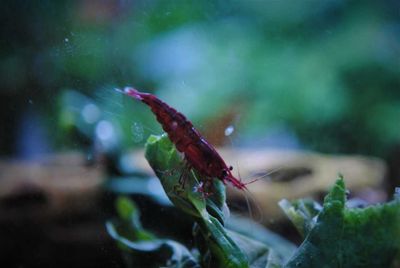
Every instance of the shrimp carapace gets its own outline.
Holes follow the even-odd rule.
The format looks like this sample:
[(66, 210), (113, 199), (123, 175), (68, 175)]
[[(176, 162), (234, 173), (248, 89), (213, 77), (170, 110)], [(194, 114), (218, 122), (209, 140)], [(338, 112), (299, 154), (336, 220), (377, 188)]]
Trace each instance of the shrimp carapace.
[(224, 183), (229, 182), (235, 187), (241, 190), (245, 190), (248, 183), (244, 183), (240, 180), (234, 177), (231, 171), (233, 167), (228, 167), (226, 163), (215, 149), (199, 132), (185, 116), (152, 94), (140, 92), (134, 88), (126, 87), (123, 91), (118, 89), (117, 90), (136, 99), (141, 101), (149, 106), (164, 130), (179, 152), (183, 153), (188, 167), (196, 170), (202, 175), (208, 178), (218, 178)]

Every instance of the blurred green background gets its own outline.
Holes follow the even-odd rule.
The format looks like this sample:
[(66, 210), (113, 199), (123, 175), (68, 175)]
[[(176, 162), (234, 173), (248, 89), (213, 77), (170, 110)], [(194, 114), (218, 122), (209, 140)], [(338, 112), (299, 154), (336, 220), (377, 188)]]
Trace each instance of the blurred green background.
[[(381, 185), (386, 167), (379, 162), (378, 168), (361, 157), (357, 163), (344, 159), (355, 170), (367, 167), (380, 174), (366, 195), (374, 197), (367, 200), (384, 201), (400, 182), (400, 1), (396, 0), (214, 0), (176, 0), (64, 0), (52, 1), (4, 0), (0, 6), (0, 82), (0, 232), (0, 263), (12, 262), (17, 267), (117, 267), (122, 260), (111, 238), (106, 232), (104, 222), (114, 214), (113, 201), (118, 194), (129, 194), (141, 209), (143, 225), (167, 237), (174, 233), (182, 240), (192, 241), (192, 224), (181, 224), (186, 219), (171, 206), (156, 178), (149, 178), (139, 170), (128, 152), (133, 148), (142, 149), (149, 134), (160, 134), (162, 130), (147, 106), (118, 93), (113, 89), (133, 86), (143, 91), (153, 93), (187, 116), (212, 144), (218, 146), (250, 148), (249, 152), (270, 148), (316, 151), (331, 154), (360, 154), (382, 157), (388, 166), (385, 185)], [(328, 177), (335, 177), (337, 161), (329, 155), (324, 162), (309, 160), (304, 167), (286, 170), (294, 181), (273, 181), (264, 188), (270, 193), (259, 195), (268, 198), (290, 198), (300, 185), (318, 197), (320, 193), (321, 171), (325, 169)], [(291, 241), (300, 242), (288, 226), (272, 218), (265, 221)], [(50, 160), (33, 164), (24, 160), (38, 159), (48, 153)], [(236, 158), (235, 171), (242, 167), (238, 150), (232, 153)], [(274, 201), (264, 201), (268, 210), (279, 209)], [(355, 182), (361, 184), (365, 173), (356, 173)], [(311, 180), (300, 182), (310, 174), (318, 177), (318, 183)], [(382, 196), (381, 186), (385, 186), (387, 194)], [(331, 169), (322, 163), (334, 162)], [(282, 162), (289, 161), (285, 155)]]
[(292, 1), (251, 1), (243, 0), (221, 1), (117, 1), (2, 1), (0, 25), (2, 34), (1, 47), (0, 154), (29, 158), (39, 153), (69, 149), (82, 149), (85, 142), (71, 129), (73, 125), (86, 135), (103, 133), (99, 139), (123, 149), (141, 146), (148, 134), (161, 132), (158, 124), (145, 106), (124, 98), (112, 89), (131, 85), (148, 92), (152, 92), (184, 113), (214, 142), (222, 145), (225, 128), (231, 126), (235, 129), (232, 138), (233, 144), (239, 146), (260, 146), (308, 149), (331, 153), (366, 154), (387, 157), (400, 141), (400, 2), (395, 0), (377, 1), (314, 0)]

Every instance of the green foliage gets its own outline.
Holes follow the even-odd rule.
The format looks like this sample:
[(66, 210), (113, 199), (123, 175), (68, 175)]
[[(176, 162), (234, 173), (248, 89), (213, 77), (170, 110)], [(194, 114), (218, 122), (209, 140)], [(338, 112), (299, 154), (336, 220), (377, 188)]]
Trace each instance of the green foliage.
[[(247, 256), (223, 227), (224, 221), (223, 211), (225, 202), (225, 190), (223, 184), (217, 179), (214, 180), (214, 194), (209, 198), (205, 198), (201, 192), (194, 189), (198, 186), (200, 182), (197, 176), (193, 173), (188, 175), (185, 179), (184, 187), (181, 185), (180, 180), (181, 173), (173, 174), (168, 174), (174, 169), (181, 168), (182, 159), (166, 135), (162, 136), (151, 136), (146, 145), (146, 157), (155, 172), (159, 178), (168, 196), (175, 206), (193, 217), (198, 225), (198, 231), (202, 238), (198, 240), (205, 245), (198, 247), (204, 256), (210, 255), (211, 258), (204, 257), (202, 262), (216, 265), (219, 267), (248, 267), (248, 263), (269, 250), (260, 243), (255, 242), (249, 246), (252, 250), (247, 250)], [(245, 245), (249, 244), (250, 239), (242, 238), (238, 235), (236, 239)], [(258, 254), (253, 255), (255, 248)], [(252, 255), (249, 255), (251, 251)]]
[(241, 234), (242, 235), (258, 241), (266, 245), (270, 250), (268, 258), (273, 257), (274, 260), (279, 260), (279, 263), (281, 263), (288, 260), (295, 250), (296, 246), (287, 240), (269, 230), (262, 225), (255, 222), (251, 219), (249, 219), (232, 214), (227, 221), (225, 226), (229, 229)]
[[(145, 242), (151, 248), (150, 253), (154, 255), (159, 254), (162, 247), (169, 247), (173, 254), (167, 255), (165, 259), (160, 260), (153, 256), (158, 260), (157, 264), (172, 262), (167, 259), (175, 256), (173, 261), (180, 267), (180, 261), (191, 260), (190, 264), (196, 263), (206, 267), (241, 267), (264, 268), (270, 261), (269, 268), (275, 262), (281, 262), (293, 252), (295, 247), (288, 241), (250, 221), (237, 219), (229, 220), (226, 216), (228, 209), (225, 202), (225, 187), (218, 179), (214, 179), (213, 194), (207, 198), (196, 189), (201, 181), (201, 176), (193, 172), (186, 175), (184, 188), (181, 180), (182, 164), (182, 159), (166, 135), (152, 136), (147, 140), (145, 155), (159, 178), (170, 200), (181, 212), (191, 216), (194, 225), (193, 234), (196, 247), (190, 250), (186, 247), (176, 242), (171, 246), (172, 241), (158, 238), (143, 229), (140, 223), (138, 210), (132, 202), (125, 198), (118, 199), (116, 203), (119, 219), (107, 223), (108, 231), (113, 238), (117, 240), (121, 248), (128, 257), (128, 264), (137, 261), (141, 258), (147, 249), (140, 246)], [(175, 257), (181, 255), (186, 257), (179, 260)], [(225, 226), (229, 221), (229, 229)]]
[[(318, 214), (316, 220), (307, 213), (303, 213), (305, 210), (297, 208), (298, 202), (294, 203), (292, 207), (284, 206), (285, 212), (290, 215), (297, 214), (295, 217), (290, 217), (296, 226), (305, 236), (305, 240), (292, 257), (285, 267), (372, 267), (389, 267), (400, 250), (400, 200), (396, 199), (388, 203), (360, 209), (356, 208), (351, 209), (345, 207), (346, 197), (344, 181), (341, 177), (336, 183), (330, 192), (325, 198), (323, 208)], [(304, 221), (309, 223), (305, 225), (310, 227), (304, 228)], [(303, 218), (303, 221), (296, 219)]]
[(289, 242), (249, 220), (226, 217), (225, 190), (224, 186), (218, 179), (214, 179), (213, 194), (207, 198), (197, 189), (202, 180), (201, 175), (195, 172), (186, 173), (184, 185), (181, 178), (184, 167), (182, 158), (166, 135), (161, 136), (152, 136), (147, 140), (145, 154), (147, 159), (159, 178), (169, 198), (177, 209), (191, 217), (194, 225), (193, 232), (194, 247), (192, 248), (172, 240), (161, 239), (142, 228), (139, 219), (139, 212), (136, 206), (126, 198), (119, 198), (116, 203), (119, 220), (110, 221), (107, 225), (109, 233), (118, 243), (128, 258), (128, 263), (135, 263), (148, 253), (152, 256), (147, 265), (176, 265), (172, 267), (250, 267), (254, 268), (313, 267), (389, 267), (400, 253), (400, 200), (397, 193), (394, 201), (364, 208), (346, 208), (346, 191), (343, 178), (339, 178), (324, 200), (323, 206), (309, 199), (302, 199), (292, 202), (286, 200), (280, 201), (280, 206), (305, 239), (297, 249)]
[(295, 226), (300, 234), (304, 237), (314, 226), (318, 215), (322, 209), (320, 205), (316, 202), (312, 200), (308, 199), (301, 199), (291, 202), (285, 199), (284, 199), (279, 202), (279, 205), (282, 209), (286, 215)]
[[(3, 92), (13, 92), (4, 94), (4, 108), (9, 95), (13, 104), (3, 109), (5, 113), (11, 110), (21, 111), (27, 108), (26, 97), (34, 101), (32, 107), (45, 114), (51, 134), (57, 122), (54, 117), (56, 107), (54, 99), (65, 88), (78, 90), (99, 99), (104, 87), (111, 91), (114, 86), (133, 85), (150, 92), (156, 89), (158, 95), (184, 112), (194, 121), (203, 124), (218, 113), (235, 112), (240, 120), (235, 121), (240, 132), (241, 142), (259, 140), (259, 135), (281, 130), (291, 132), (306, 147), (321, 151), (362, 153), (385, 155), (393, 144), (400, 142), (400, 134), (397, 124), (400, 113), (400, 66), (398, 44), (398, 29), (399, 19), (397, 1), (299, 1), (249, 1), (243, 0), (227, 1), (124, 1), (118, 4), (98, 1), (47, 1), (36, 4), (31, 2), (5, 1), (2, 6), (2, 25), (7, 41), (1, 44), (0, 74)], [(130, 116), (113, 118), (124, 128), (124, 146), (132, 145), (129, 126), (136, 120), (155, 130), (155, 125), (144, 107), (136, 105)], [(59, 146), (64, 145), (65, 140), (72, 139), (66, 132), (59, 131)], [(115, 113), (115, 109), (105, 106), (105, 110)], [(9, 140), (15, 134), (5, 132)], [(1, 123), (6, 125), (6, 117)]]
[(199, 267), (198, 263), (188, 249), (183, 245), (175, 241), (166, 239), (160, 239), (142, 228), (139, 220), (140, 214), (135, 204), (127, 198), (121, 197), (116, 200), (116, 209), (120, 218), (106, 223), (107, 230), (111, 237), (117, 241), (119, 246), (124, 253), (125, 259), (129, 267), (159, 267), (164, 266), (180, 268), (192, 268)]
[[(218, 218), (221, 223), (223, 223), (223, 211), (225, 203), (225, 187), (222, 182), (216, 179), (213, 186), (214, 193), (208, 198), (204, 198), (202, 192), (194, 190), (199, 186), (199, 181), (193, 171), (184, 178), (181, 177), (185, 168), (182, 163), (182, 157), (177, 152), (174, 146), (168, 138), (166, 134), (159, 136), (150, 136), (147, 141), (146, 145), (145, 156), (151, 166), (159, 178), (168, 196), (175, 206), (187, 213), (198, 218), (204, 217), (209, 218), (208, 214), (211, 210), (211, 214)], [(184, 186), (180, 184), (182, 179), (184, 180)]]

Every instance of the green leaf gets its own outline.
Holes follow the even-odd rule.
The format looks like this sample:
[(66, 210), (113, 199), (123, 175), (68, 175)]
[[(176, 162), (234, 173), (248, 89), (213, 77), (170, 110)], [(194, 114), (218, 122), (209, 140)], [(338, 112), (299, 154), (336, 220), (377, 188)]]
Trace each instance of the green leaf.
[(115, 202), (116, 210), (120, 219), (115, 224), (119, 229), (121, 234), (126, 238), (133, 240), (149, 240), (154, 239), (154, 235), (147, 231), (143, 229), (140, 220), (140, 212), (135, 203), (126, 197), (118, 197)]
[[(284, 261), (280, 255), (275, 251), (274, 250), (270, 250), (269, 255), (268, 253), (267, 266), (264, 268), (282, 268), (284, 263)], [(286, 257), (290, 257), (292, 255), (290, 255)]]
[[(248, 260), (244, 254), (226, 232), (223, 226), (224, 220), (223, 212), (225, 200), (225, 190), (223, 185), (217, 178), (213, 182), (213, 192), (211, 196), (206, 198), (202, 193), (196, 190), (200, 184), (199, 176), (193, 171), (187, 172), (184, 168), (182, 156), (178, 154), (173, 145), (165, 134), (160, 136), (150, 136), (145, 147), (145, 156), (151, 166), (159, 178), (168, 196), (173, 204), (184, 212), (192, 216), (198, 224), (201, 233), (213, 258), (211, 259), (220, 267), (248, 267)], [(181, 184), (184, 179), (184, 185)]]
[[(269, 251), (268, 256), (275, 255), (274, 260), (279, 260), (279, 263), (282, 263), (288, 260), (292, 254), (293, 254), (297, 247), (293, 244), (277, 234), (269, 230), (260, 224), (253, 221), (247, 218), (232, 214), (227, 222), (226, 227), (230, 230), (232, 230), (243, 235), (252, 239), (260, 242), (268, 247)], [(270, 257), (267, 258), (270, 259)], [(270, 262), (267, 263), (270, 264)]]
[(291, 202), (285, 199), (284, 199), (279, 202), (279, 205), (286, 215), (292, 222), (295, 226), (299, 233), (304, 237), (305, 237), (314, 226), (316, 222), (318, 214), (321, 212), (322, 208), (318, 203), (310, 199), (301, 199)]
[(308, 233), (307, 237), (286, 265), (286, 267), (389, 267), (398, 253), (400, 248), (400, 201), (397, 199), (390, 202), (361, 209), (350, 209), (345, 207), (345, 201), (346, 197), (344, 181), (341, 177), (324, 200), (323, 209), (319, 214), (315, 224)]
[(116, 209), (120, 218), (106, 223), (106, 227), (109, 234), (116, 241), (123, 252), (126, 261), (129, 267), (160, 267), (164, 266), (180, 268), (196, 268), (200, 267), (197, 261), (185, 246), (175, 241), (166, 239), (159, 239), (149, 232), (144, 230), (140, 222), (140, 213), (135, 203), (126, 197), (119, 197), (116, 201)]
[(117, 241), (124, 252), (125, 259), (129, 267), (166, 267), (164, 266), (180, 268), (199, 268), (200, 266), (186, 247), (179, 243), (172, 240), (164, 239), (155, 239), (147, 241), (133, 241), (120, 234), (116, 225), (112, 222), (107, 222), (106, 224), (107, 230), (111, 237)]
[[(215, 215), (223, 223), (223, 215), (220, 213), (223, 209), (223, 205), (225, 202), (225, 193), (223, 184), (218, 180), (214, 180), (214, 192), (210, 198), (204, 198), (201, 192), (194, 190), (199, 187), (199, 183), (194, 171), (186, 172), (181, 155), (176, 152), (175, 148), (166, 135), (157, 136), (151, 135), (148, 139), (145, 148), (145, 156), (151, 166), (160, 180), (163, 187), (166, 193), (174, 205), (188, 214), (194, 217), (199, 218), (206, 215), (208, 208), (212, 213), (219, 212)], [(185, 186), (181, 185), (183, 180)], [(184, 171), (187, 174), (182, 174)]]
[(250, 261), (251, 267), (265, 267), (268, 257), (269, 249), (265, 245), (260, 242), (238, 233), (227, 229), (227, 233), (238, 246), (244, 253)]

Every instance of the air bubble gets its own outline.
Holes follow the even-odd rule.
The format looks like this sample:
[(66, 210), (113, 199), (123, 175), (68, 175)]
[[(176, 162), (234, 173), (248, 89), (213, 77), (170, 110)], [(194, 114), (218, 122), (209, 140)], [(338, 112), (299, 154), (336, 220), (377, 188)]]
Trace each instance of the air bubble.
[(229, 126), (225, 129), (224, 135), (225, 133), (225, 136), (229, 136), (233, 133), (235, 129), (234, 130), (234, 126), (231, 125)]

